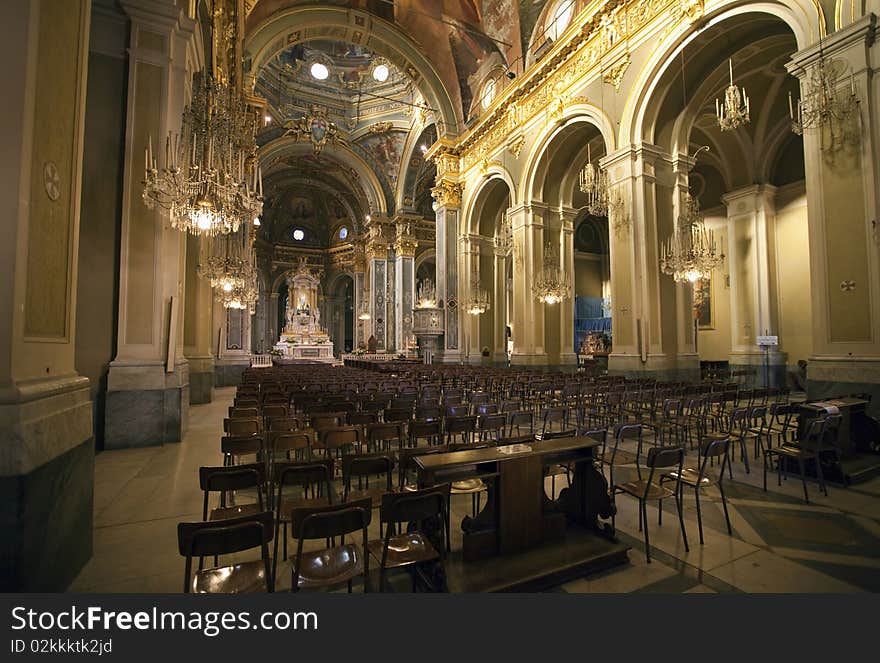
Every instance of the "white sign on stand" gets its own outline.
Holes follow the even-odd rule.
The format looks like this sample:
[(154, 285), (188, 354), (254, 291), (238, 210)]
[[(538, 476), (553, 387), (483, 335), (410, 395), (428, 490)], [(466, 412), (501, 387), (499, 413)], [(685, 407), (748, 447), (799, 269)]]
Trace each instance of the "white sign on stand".
[(778, 346), (778, 336), (757, 336), (757, 346)]

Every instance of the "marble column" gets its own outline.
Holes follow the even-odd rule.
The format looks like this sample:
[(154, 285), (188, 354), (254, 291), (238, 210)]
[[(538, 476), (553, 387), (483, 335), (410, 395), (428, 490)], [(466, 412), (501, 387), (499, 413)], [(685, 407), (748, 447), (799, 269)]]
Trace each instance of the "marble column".
[(437, 167), (436, 184), (432, 189), (432, 195), (436, 203), (435, 215), (436, 261), (436, 288), (438, 303), (444, 309), (445, 319), (443, 340), (436, 361), (443, 363), (459, 363), (464, 355), (462, 341), (462, 327), (464, 323), (461, 298), (466, 286), (467, 274), (461, 271), (458, 249), (460, 229), (460, 213), (463, 185), (458, 181), (459, 171), (459, 159), (449, 140), (441, 138), (426, 152), (425, 157), (434, 161)]
[(492, 317), (494, 346), (491, 357), (494, 364), (507, 364), (507, 347), (506, 330), (508, 317), (507, 266), (510, 257), (506, 250), (496, 246), (493, 251), (494, 267), (493, 296), (493, 308)]
[(513, 296), (512, 335), (513, 347), (511, 363), (519, 365), (540, 365), (548, 363), (544, 345), (544, 305), (535, 298), (533, 286), (542, 269), (544, 239), (543, 210), (529, 205), (523, 205), (510, 208), (507, 213), (511, 223), (513, 238), (512, 258), (513, 262)]
[(63, 592), (92, 554), (94, 461), (93, 417), (88, 380), (75, 371), (78, 258), (84, 128), (89, 40), (90, 3), (86, 1), (0, 3), (0, 19), (5, 32), (0, 48), (4, 69), (4, 102), (0, 108), (2, 153), (0, 251), (0, 489), (4, 499), (0, 517), (0, 592)]
[(700, 376), (697, 356), (679, 348), (679, 337), (687, 338), (683, 330), (685, 313), (677, 285), (671, 277), (661, 273), (659, 265), (659, 244), (673, 231), (680, 193), (681, 167), (674, 167), (675, 160), (654, 145), (643, 143), (625, 147), (604, 157), (599, 163), (609, 171), (611, 183), (623, 196), (627, 223), (619, 232), (611, 231), (612, 352), (609, 358), (609, 372), (633, 376), (648, 373), (667, 379), (692, 379)]
[[(393, 284), (393, 280), (389, 280), (389, 271), (388, 257), (389, 245), (385, 227), (385, 220), (374, 214), (368, 225), (368, 240), (365, 248), (369, 277), (369, 307), (370, 319), (365, 326), (364, 334), (366, 343), (372, 335), (376, 342), (376, 351), (381, 352), (387, 352), (390, 345), (388, 321), (388, 301), (389, 283)], [(393, 334), (393, 328), (389, 331)]]
[(780, 346), (763, 349), (757, 345), (757, 336), (779, 336), (778, 292), (776, 281), (775, 254), (775, 187), (765, 184), (745, 187), (725, 194), (722, 199), (727, 208), (728, 228), (728, 258), (730, 267), (731, 317), (731, 346), (730, 367), (751, 366), (755, 371), (754, 384), (762, 386), (764, 367), (766, 363), (768, 386), (785, 386), (786, 354)]
[(395, 296), (394, 300), (395, 312), (395, 344), (398, 352), (406, 352), (409, 341), (412, 336), (413, 322), (412, 314), (415, 298), (415, 289), (414, 260), (416, 249), (418, 245), (413, 231), (418, 217), (400, 216), (396, 217), (396, 236), (394, 245), (395, 263)]
[(200, 253), (201, 238), (190, 235), (186, 240), (186, 270), (185, 313), (183, 318), (184, 334), (184, 352), (189, 368), (189, 404), (210, 403), (213, 397), (214, 377), (214, 358), (211, 353), (212, 330), (211, 326), (213, 299), (212, 289), (208, 280), (198, 276), (197, 269)]
[(574, 300), (575, 296), (574, 257), (574, 222), (578, 210), (564, 208), (559, 212), (560, 226), (560, 247), (559, 251), (563, 272), (569, 276), (572, 286), (571, 296), (562, 302), (560, 308), (560, 352), (558, 363), (563, 366), (573, 366), (577, 364), (577, 357), (574, 346)]
[(880, 79), (876, 67), (880, 57), (880, 42), (876, 38), (878, 16), (870, 14), (828, 36), (822, 43), (822, 50), (815, 44), (795, 54), (786, 68), (804, 84), (822, 56), (844, 67), (848, 75), (841, 77), (842, 94), (848, 93), (851, 83), (859, 102), (859, 124), (854, 127), (860, 140), (841, 150), (831, 150), (826, 132), (808, 128), (804, 134), (804, 146), (811, 276), (813, 353), (809, 359), (807, 371), (807, 396), (814, 398), (861, 392), (871, 393), (873, 397), (869, 410), (875, 416), (880, 416), (880, 192)]
[(250, 365), (251, 355), (251, 338), (253, 317), (250, 311), (239, 309), (224, 308), (220, 303), (213, 301), (213, 338), (217, 339), (214, 380), (215, 387), (240, 385), (242, 372)]
[(266, 328), (266, 344), (267, 350), (273, 348), (275, 343), (279, 342), (281, 330), (277, 329), (278, 322), (279, 292), (270, 292), (268, 298), (268, 318)]
[(117, 354), (109, 369), (106, 415), (106, 448), (145, 446), (181, 441), (185, 428), (189, 402), (189, 366), (183, 352), (183, 327), (186, 236), (171, 227), (159, 209), (148, 210), (142, 199), (144, 152), (151, 136), (155, 147), (167, 133), (179, 131), (192, 71), (200, 59), (196, 49), (196, 22), (172, 0), (119, 0), (130, 21), (129, 69), (120, 262), (119, 312)]

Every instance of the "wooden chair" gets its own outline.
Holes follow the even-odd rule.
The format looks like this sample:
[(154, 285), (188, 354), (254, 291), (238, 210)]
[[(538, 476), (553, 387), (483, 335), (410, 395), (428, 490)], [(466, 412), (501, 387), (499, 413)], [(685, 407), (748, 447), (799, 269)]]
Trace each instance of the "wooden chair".
[[(291, 512), (293, 537), (298, 540), (296, 556), (292, 564), (291, 591), (326, 589), (346, 584), (350, 594), (353, 580), (363, 576), (364, 592), (369, 590), (369, 567), (368, 530), (372, 515), (370, 500), (361, 501), (320, 507), (306, 507), (296, 508)], [(335, 543), (322, 550), (303, 551), (304, 541), (316, 539), (330, 540)], [(344, 536), (358, 531), (362, 532), (362, 545), (345, 544)], [(336, 536), (340, 537), (340, 545), (335, 545)]]
[[(380, 520), (385, 526), (384, 540), (370, 542), (368, 546), (370, 553), (379, 566), (379, 590), (384, 591), (386, 584), (386, 575), (389, 570), (405, 568), (411, 570), (413, 593), (417, 589), (419, 577), (429, 588), (446, 591), (445, 578), (442, 569), (428, 574), (424, 573), (426, 565), (443, 559), (444, 549), (449, 547), (446, 517), (448, 509), (450, 485), (445, 484), (411, 492), (385, 495), (381, 501)], [(398, 533), (398, 525), (405, 525), (408, 531)], [(410, 524), (417, 525), (414, 530)]]
[[(685, 550), (689, 550), (682, 509), (681, 478), (685, 453), (681, 446), (657, 447), (648, 449), (646, 464), (649, 472), (647, 480), (638, 480), (612, 485), (612, 496), (621, 493), (635, 497), (639, 503), (639, 531), (644, 527), (644, 532), (647, 562), (651, 563), (647, 513), (647, 501), (658, 501), (658, 524), (662, 524), (662, 501), (670, 497), (675, 499)], [(668, 468), (676, 468), (674, 472), (674, 490), (670, 490), (662, 481), (660, 475), (654, 480), (656, 472)], [(614, 515), (612, 515), (612, 528), (614, 528)]]
[[(178, 537), (179, 553), (185, 557), (184, 593), (231, 593), (272, 592), (274, 588), (268, 547), (273, 535), (272, 513), (267, 511), (245, 517), (203, 522), (184, 522), (178, 524)], [(232, 565), (199, 570), (192, 576), (192, 557), (202, 558), (242, 552), (260, 547), (261, 559), (257, 561), (239, 562)]]

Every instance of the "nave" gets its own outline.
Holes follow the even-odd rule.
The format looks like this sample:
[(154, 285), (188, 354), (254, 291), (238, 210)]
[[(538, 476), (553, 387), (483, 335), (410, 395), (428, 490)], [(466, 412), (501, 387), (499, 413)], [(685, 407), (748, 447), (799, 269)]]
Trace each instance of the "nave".
[[(671, 500), (666, 500), (664, 524), (658, 527), (656, 505), (647, 506), (651, 533), (651, 564), (646, 562), (635, 500), (618, 495), (616, 524), (618, 540), (630, 547), (627, 564), (551, 587), (550, 592), (851, 592), (880, 590), (880, 562), (876, 554), (880, 528), (880, 478), (845, 488), (831, 484), (826, 498), (813, 481), (808, 482), (810, 503), (805, 505), (799, 477), (791, 475), (779, 488), (771, 473), (767, 493), (761, 489), (760, 460), (752, 460), (752, 472), (746, 475), (741, 461), (733, 461), (733, 480), (725, 482), (732, 533), (728, 536), (718, 491), (709, 488), (702, 501), (704, 544), (700, 545), (693, 492), (684, 491), (684, 518), (691, 551), (685, 553)], [(178, 551), (177, 524), (201, 519), (202, 493), (199, 488), (199, 467), (223, 465), (220, 443), (225, 421), (235, 398), (235, 388), (222, 388), (213, 402), (191, 408), (189, 430), (180, 444), (103, 452), (96, 457), (94, 510), (95, 526), (94, 555), (70, 587), (76, 592), (181, 592), (185, 561)], [(452, 498), (452, 555), (461, 550), (461, 519), (470, 513), (472, 505), (466, 494)], [(289, 567), (282, 564), (275, 590), (289, 590)], [(259, 559), (258, 550), (222, 558), (224, 564), (233, 559)], [(398, 592), (410, 590), (405, 576), (391, 583)], [(370, 540), (379, 538), (376, 518), (370, 528)], [(565, 486), (565, 476), (555, 478), (556, 494)], [(685, 464), (693, 465), (695, 452), (689, 449)], [(627, 468), (619, 468), (620, 481), (627, 480)], [(552, 479), (545, 478), (545, 491), (550, 495)], [(250, 501), (246, 493), (238, 497), (241, 503)]]

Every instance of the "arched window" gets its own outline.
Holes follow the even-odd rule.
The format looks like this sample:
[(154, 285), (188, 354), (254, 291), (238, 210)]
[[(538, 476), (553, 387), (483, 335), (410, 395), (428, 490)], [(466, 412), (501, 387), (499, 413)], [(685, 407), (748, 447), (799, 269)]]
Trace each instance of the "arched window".
[(558, 0), (547, 16), (545, 35), (556, 42), (569, 25), (574, 14), (575, 4), (576, 0)]
[(480, 97), (480, 101), (482, 109), (485, 110), (489, 108), (494, 99), (496, 91), (496, 82), (494, 78), (491, 78), (485, 82)]
[(292, 234), (292, 238), (296, 241), (302, 241), (304, 238), (304, 232), (301, 228), (297, 228), (293, 230)]
[(338, 236), (340, 240), (344, 240), (347, 238), (348, 234), (348, 228), (344, 226), (339, 230)]

